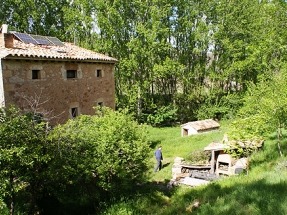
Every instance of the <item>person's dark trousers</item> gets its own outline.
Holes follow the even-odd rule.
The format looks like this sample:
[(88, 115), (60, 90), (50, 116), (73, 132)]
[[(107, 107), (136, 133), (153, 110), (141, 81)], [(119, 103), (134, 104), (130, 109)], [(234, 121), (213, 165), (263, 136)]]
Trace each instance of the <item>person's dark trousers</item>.
[(157, 159), (157, 164), (154, 170), (156, 173), (158, 169), (159, 172), (160, 171), (162, 167), (162, 163), (160, 159)]

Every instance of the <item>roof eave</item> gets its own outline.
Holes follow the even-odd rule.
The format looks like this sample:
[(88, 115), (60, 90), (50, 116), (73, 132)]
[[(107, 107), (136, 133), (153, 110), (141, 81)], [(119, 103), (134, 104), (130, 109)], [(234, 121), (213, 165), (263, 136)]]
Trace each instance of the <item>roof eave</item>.
[(71, 61), (81, 62), (94, 63), (101, 63), (116, 64), (118, 61), (115, 59), (111, 60), (93, 59), (86, 59), (68, 58), (54, 58), (40, 57), (22, 56), (18, 56), (8, 55), (4, 57), (1, 58), (4, 59), (22, 60), (31, 60), (50, 61), (66, 61), (64, 62)]

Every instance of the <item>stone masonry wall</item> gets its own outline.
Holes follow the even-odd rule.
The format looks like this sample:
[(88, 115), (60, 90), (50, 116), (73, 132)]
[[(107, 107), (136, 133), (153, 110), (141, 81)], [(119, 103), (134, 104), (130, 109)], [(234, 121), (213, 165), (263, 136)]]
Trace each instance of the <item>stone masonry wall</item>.
[[(95, 112), (93, 107), (101, 104), (108, 107), (115, 108), (115, 94), (114, 71), (114, 64), (96, 63), (85, 63), (53, 61), (2, 60), (3, 81), (5, 101), (5, 105), (14, 104), (23, 109), (30, 109), (31, 103), (36, 107), (38, 112), (46, 113), (45, 117), (51, 119), (51, 124), (63, 123), (72, 117), (71, 112), (71, 108), (77, 108), (79, 114), (86, 114), (91, 115)], [(77, 78), (67, 78), (67, 70), (76, 70)], [(39, 77), (36, 79), (32, 79), (32, 70), (39, 70)], [(97, 74), (97, 70), (101, 71), (101, 77)], [(34, 99), (39, 103), (35, 105)]]

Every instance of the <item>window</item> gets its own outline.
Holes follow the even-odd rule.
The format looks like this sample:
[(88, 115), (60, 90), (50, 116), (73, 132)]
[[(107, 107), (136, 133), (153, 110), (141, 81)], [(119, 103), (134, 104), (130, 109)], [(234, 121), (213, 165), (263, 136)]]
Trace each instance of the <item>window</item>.
[(102, 110), (102, 109), (104, 106), (104, 102), (96, 102), (96, 109), (98, 110)]
[(99, 102), (96, 104), (100, 107), (103, 107), (103, 102)]
[(102, 70), (98, 69), (96, 72), (96, 77), (102, 77)]
[(77, 78), (77, 71), (75, 70), (67, 70), (66, 76), (67, 74), (67, 79), (70, 79)]
[(76, 107), (72, 108), (71, 109), (71, 114), (72, 118), (74, 118), (78, 116), (78, 108)]
[(40, 75), (40, 70), (32, 70), (32, 79), (40, 79), (41, 78)]

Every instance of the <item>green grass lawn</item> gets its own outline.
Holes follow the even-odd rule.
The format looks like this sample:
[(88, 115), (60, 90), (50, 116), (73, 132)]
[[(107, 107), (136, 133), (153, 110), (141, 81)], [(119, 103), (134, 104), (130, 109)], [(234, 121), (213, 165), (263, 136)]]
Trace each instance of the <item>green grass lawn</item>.
[[(151, 164), (149, 174), (150, 172), (150, 181), (166, 181), (171, 179), (171, 169), (175, 158), (178, 157), (186, 158), (192, 151), (199, 150), (203, 150), (205, 146), (209, 144), (213, 141), (221, 141), (225, 130), (221, 129), (207, 133), (190, 136), (181, 137), (181, 131), (180, 127), (164, 128), (154, 128), (150, 127), (149, 130), (149, 140), (151, 144), (152, 150), (150, 156), (150, 162)], [(159, 144), (162, 146), (163, 160), (163, 169), (155, 174), (153, 171), (153, 169), (156, 164), (156, 161), (153, 154)]]
[[(180, 131), (180, 127), (166, 128), (149, 128), (149, 141), (151, 145), (150, 162), (150, 170), (148, 173), (148, 179), (146, 183), (138, 187), (130, 197), (124, 197), (108, 207), (104, 214), (151, 214), (166, 215), (181, 214), (196, 214), (211, 215), (215, 214), (226, 215), (238, 214), (267, 215), (287, 214), (287, 166), (286, 157), (280, 157), (277, 149), (276, 140), (271, 137), (265, 141), (264, 149), (253, 154), (250, 158), (250, 162), (248, 174), (244, 174), (237, 176), (226, 177), (206, 185), (195, 188), (187, 186), (179, 186), (172, 189), (167, 189), (166, 185), (171, 178), (171, 170), (173, 163), (175, 157), (185, 157), (194, 150), (203, 150), (204, 147), (213, 141), (221, 141), (225, 132), (228, 128), (228, 122), (221, 122), (221, 130), (187, 137), (181, 137)], [(156, 162), (153, 153), (159, 144), (163, 147), (163, 162), (164, 168), (160, 171), (154, 174), (153, 169)], [(192, 208), (193, 202), (199, 202), (199, 208)], [(284, 147), (286, 152), (286, 143)]]

